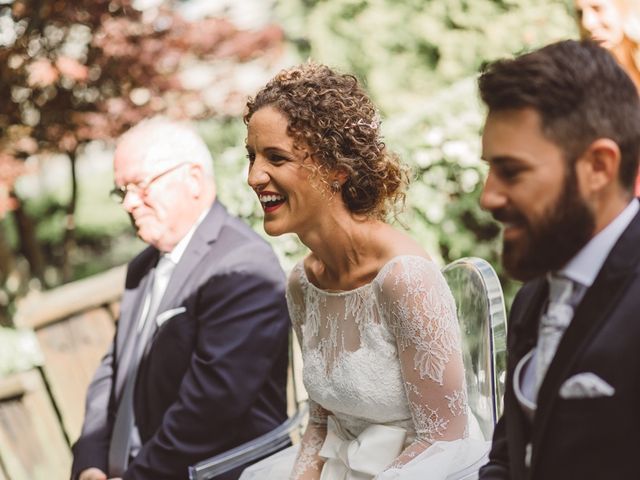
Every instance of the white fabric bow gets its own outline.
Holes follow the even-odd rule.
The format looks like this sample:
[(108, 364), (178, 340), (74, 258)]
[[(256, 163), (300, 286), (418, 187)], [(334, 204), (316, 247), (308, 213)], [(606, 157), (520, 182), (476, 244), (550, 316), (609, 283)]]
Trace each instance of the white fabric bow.
[(349, 439), (344, 433), (333, 416), (328, 416), (327, 435), (319, 454), (326, 461), (322, 469), (320, 480), (369, 480), (380, 473), (394, 461), (401, 452), (404, 445), (406, 431), (400, 427), (374, 424), (368, 427), (354, 439)]

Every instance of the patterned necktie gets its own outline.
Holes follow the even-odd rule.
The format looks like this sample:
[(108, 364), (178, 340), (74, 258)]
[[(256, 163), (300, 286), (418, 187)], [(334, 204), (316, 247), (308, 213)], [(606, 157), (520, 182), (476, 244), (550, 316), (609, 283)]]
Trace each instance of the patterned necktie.
[(549, 288), (549, 302), (546, 312), (542, 315), (539, 326), (536, 357), (536, 390), (538, 390), (557, 349), (563, 335), (574, 315), (574, 308), (571, 303), (575, 285), (573, 281), (565, 277), (551, 274), (548, 276)]
[(110, 476), (121, 477), (128, 465), (131, 443), (132, 432), (134, 425), (133, 398), (136, 377), (140, 361), (146, 346), (155, 330), (155, 318), (160, 302), (165, 291), (172, 272), (175, 265), (167, 255), (162, 255), (155, 269), (149, 293), (144, 319), (139, 328), (131, 364), (127, 367), (128, 371), (122, 395), (117, 410), (108, 454), (109, 472)]

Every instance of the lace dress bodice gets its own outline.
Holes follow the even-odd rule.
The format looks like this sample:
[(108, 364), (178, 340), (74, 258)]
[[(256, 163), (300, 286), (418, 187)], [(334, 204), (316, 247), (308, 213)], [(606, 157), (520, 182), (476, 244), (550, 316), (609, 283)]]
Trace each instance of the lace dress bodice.
[(398, 468), (421, 453), (436, 441), (460, 439), (466, 435), (467, 407), (462, 358), (460, 351), (460, 337), (453, 297), (438, 267), (426, 258), (415, 256), (400, 256), (394, 258), (382, 267), (371, 283), (349, 291), (327, 291), (319, 289), (308, 280), (302, 263), (297, 264), (290, 275), (287, 297), (292, 322), (301, 345), (303, 360), (303, 379), (310, 398), (310, 422), (302, 441), (292, 478), (318, 478), (323, 463), (318, 453), (326, 435), (326, 418), (332, 414), (343, 430), (355, 437), (371, 424), (395, 425), (406, 429), (405, 449), (392, 465)]

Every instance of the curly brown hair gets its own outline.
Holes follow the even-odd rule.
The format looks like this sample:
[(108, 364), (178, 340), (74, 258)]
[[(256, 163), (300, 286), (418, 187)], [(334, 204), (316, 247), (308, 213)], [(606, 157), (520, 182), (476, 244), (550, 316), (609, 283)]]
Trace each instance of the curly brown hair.
[(248, 124), (253, 114), (264, 107), (273, 106), (288, 118), (288, 133), (294, 141), (295, 145), (307, 147), (316, 163), (321, 179), (329, 172), (345, 172), (348, 178), (341, 188), (342, 199), (351, 212), (383, 219), (404, 202), (408, 179), (407, 168), (401, 164), (398, 156), (387, 149), (379, 134), (379, 119), (375, 106), (354, 76), (337, 72), (324, 65), (313, 63), (305, 63), (280, 72), (253, 97), (248, 100), (244, 123)]

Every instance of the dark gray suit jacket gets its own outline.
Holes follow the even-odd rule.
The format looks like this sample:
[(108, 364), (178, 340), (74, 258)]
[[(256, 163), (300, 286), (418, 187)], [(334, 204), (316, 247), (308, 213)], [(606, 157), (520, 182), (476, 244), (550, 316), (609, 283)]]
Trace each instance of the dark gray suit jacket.
[[(215, 202), (203, 222), (199, 225), (181, 259), (174, 270), (158, 310), (158, 317), (173, 309), (184, 309), (161, 324), (146, 347), (137, 375), (134, 399), (135, 420), (144, 446), (124, 474), (124, 479), (148, 480), (185, 479), (189, 465), (231, 448), (273, 429), (286, 418), (286, 377), (289, 322), (285, 298), (285, 276), (271, 247), (246, 225), (228, 213), (219, 202)], [(106, 472), (109, 445), (115, 413), (123, 391), (126, 369), (131, 357), (146, 286), (160, 253), (155, 248), (148, 247), (129, 264), (114, 342), (102, 362), (89, 388), (82, 434), (73, 448), (74, 457), (72, 476), (89, 467), (97, 467)]]
[[(539, 391), (537, 411), (532, 425), (526, 419), (513, 392), (513, 376), (515, 367), (523, 356), (536, 344), (539, 317), (549, 293), (545, 279), (537, 279), (525, 285), (514, 300), (510, 316), (508, 346), (508, 372), (503, 415), (495, 431), (489, 463), (481, 469), (480, 480), (567, 480), (571, 479), (600, 480), (640, 478), (638, 456), (640, 446), (640, 215), (638, 214), (614, 246), (592, 286), (576, 309), (574, 317), (563, 337)], [(615, 389), (614, 395), (609, 397), (566, 399), (558, 395), (563, 382), (574, 375), (591, 371)], [(525, 465), (526, 448), (531, 443), (530, 468)]]

